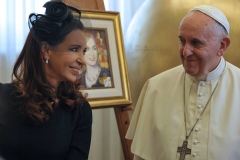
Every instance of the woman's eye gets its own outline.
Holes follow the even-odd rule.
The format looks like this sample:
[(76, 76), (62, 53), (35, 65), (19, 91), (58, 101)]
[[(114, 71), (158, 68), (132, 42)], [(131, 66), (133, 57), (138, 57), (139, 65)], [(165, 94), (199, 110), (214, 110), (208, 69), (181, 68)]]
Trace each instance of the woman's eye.
[(97, 46), (96, 48), (94, 45), (93, 50), (97, 50)]
[(83, 55), (85, 55), (86, 51), (87, 53), (88, 48), (87, 48), (83, 50)]
[(74, 52), (78, 52), (78, 48), (71, 48), (70, 50)]

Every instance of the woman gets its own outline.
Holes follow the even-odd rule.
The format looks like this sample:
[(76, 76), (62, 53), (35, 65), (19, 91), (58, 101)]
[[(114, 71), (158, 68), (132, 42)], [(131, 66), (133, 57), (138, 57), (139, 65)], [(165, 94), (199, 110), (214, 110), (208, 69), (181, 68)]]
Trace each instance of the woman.
[(81, 12), (60, 2), (52, 1), (43, 5), (46, 9), (45, 15), (35, 14), (30, 14), (29, 18), (30, 32), (22, 50), (14, 66), (13, 75), (15, 78), (11, 84), (0, 84), (0, 155), (7, 159), (36, 160), (53, 159), (84, 160), (88, 159), (91, 137), (92, 113), (91, 108), (85, 97), (78, 91), (82, 80), (76, 78), (84, 62), (83, 58), (86, 48), (86, 41), (83, 29), (83, 25), (78, 19), (74, 19), (70, 9), (72, 9), (80, 14)]
[(87, 43), (87, 48), (84, 58), (86, 65), (86, 70), (83, 75), (83, 79), (82, 83), (83, 87), (89, 88), (96, 87), (111, 87), (111, 78), (109, 70), (100, 66), (100, 65), (98, 62), (99, 59), (98, 48), (96, 44), (96, 40), (93, 34), (86, 32), (85, 32)]

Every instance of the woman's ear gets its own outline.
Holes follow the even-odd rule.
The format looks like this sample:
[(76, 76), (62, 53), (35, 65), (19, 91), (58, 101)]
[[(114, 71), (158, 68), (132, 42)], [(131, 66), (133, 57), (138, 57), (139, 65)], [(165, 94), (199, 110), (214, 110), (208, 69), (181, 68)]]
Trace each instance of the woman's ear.
[(219, 57), (220, 56), (223, 56), (227, 49), (230, 44), (230, 38), (228, 37), (224, 37), (221, 42), (221, 46), (218, 52)]
[(41, 42), (41, 48), (40, 49), (43, 55), (43, 58), (46, 59), (44, 60), (49, 59), (49, 46), (47, 42), (46, 41), (42, 41), (44, 42)]

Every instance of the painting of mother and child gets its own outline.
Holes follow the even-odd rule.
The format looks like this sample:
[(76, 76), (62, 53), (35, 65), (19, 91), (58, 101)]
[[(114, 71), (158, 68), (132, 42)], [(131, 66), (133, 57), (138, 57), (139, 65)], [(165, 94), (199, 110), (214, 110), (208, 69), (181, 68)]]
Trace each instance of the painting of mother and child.
[(108, 43), (105, 30), (97, 29), (86, 29), (85, 36), (86, 34), (87, 48), (87, 49), (84, 56), (85, 64), (86, 64), (80, 74), (82, 77), (82, 83), (81, 88), (94, 89), (92, 88), (96, 89), (99, 88), (99, 89), (112, 87), (113, 86), (111, 73), (109, 49), (108, 48)]

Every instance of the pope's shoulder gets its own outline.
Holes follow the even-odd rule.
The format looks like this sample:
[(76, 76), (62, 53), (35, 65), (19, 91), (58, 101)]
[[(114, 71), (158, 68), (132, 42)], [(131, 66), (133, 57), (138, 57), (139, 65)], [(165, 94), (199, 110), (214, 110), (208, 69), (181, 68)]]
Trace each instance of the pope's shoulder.
[(235, 74), (240, 74), (240, 68), (228, 62), (226, 62), (227, 64), (227, 68), (232, 71), (235, 71), (237, 73)]
[(177, 66), (175, 67), (160, 73), (157, 75), (149, 79), (149, 81), (162, 80), (167, 80), (176, 79), (177, 77), (181, 77), (184, 73), (184, 69), (182, 65)]

